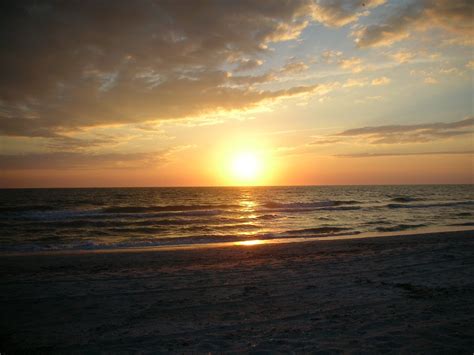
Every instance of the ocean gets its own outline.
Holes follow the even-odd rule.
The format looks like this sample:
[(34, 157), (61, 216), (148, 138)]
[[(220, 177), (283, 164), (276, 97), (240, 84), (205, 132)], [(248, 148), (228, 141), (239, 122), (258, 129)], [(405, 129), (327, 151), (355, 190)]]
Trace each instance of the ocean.
[(287, 238), (311, 238), (354, 234), (415, 231), (425, 228), (474, 226), (474, 185), (412, 185), (408, 186), (311, 186), (289, 187), (220, 187), (178, 188), (92, 188), (70, 189), (0, 189), (0, 251), (7, 252), (54, 250), (80, 250), (141, 247), (241, 241), (258, 239), (263, 240)]

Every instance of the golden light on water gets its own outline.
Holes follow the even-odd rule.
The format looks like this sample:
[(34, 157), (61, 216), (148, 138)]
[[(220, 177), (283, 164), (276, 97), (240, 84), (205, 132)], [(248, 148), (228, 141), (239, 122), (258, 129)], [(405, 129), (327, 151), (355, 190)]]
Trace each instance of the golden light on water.
[(249, 241), (245, 241), (235, 242), (235, 245), (248, 246), (258, 245), (263, 244), (266, 242), (262, 240), (247, 240)]

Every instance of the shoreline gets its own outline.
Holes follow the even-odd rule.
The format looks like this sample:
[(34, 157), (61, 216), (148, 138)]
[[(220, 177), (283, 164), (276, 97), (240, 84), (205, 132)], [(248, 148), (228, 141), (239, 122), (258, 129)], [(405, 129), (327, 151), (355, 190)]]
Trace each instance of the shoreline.
[(444, 227), (422, 227), (415, 230), (411, 230), (387, 232), (369, 232), (354, 234), (339, 234), (323, 236), (307, 237), (290, 237), (262, 239), (256, 239), (248, 238), (235, 241), (180, 244), (130, 247), (108, 248), (108, 247), (92, 249), (72, 249), (50, 250), (26, 251), (22, 252), (16, 251), (0, 251), (0, 257), (7, 257), (29, 256), (40, 255), (71, 255), (121, 253), (157, 252), (179, 250), (198, 250), (203, 249), (242, 246), (282, 244), (315, 242), (341, 240), (396, 237), (401, 236), (420, 236), (432, 234), (456, 232), (474, 232), (474, 226), (446, 226)]

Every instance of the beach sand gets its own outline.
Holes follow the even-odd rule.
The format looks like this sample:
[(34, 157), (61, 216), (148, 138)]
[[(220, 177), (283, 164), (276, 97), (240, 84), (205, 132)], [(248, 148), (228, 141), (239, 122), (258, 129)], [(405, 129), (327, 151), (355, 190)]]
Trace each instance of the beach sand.
[(1, 297), (0, 351), (3, 355), (24, 352), (62, 353), (197, 352), (266, 352), (281, 351), (338, 353), (343, 352), (461, 353), (470, 354), (474, 351), (474, 231), (463, 231), (411, 236), (213, 248), (208, 249), (115, 253), (57, 254), (1, 257)]

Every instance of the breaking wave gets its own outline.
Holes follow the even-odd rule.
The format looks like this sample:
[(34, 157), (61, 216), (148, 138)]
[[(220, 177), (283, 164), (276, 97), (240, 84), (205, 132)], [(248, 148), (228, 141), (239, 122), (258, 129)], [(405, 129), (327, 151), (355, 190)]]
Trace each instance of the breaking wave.
[(467, 206), (469, 206), (474, 205), (474, 201), (454, 201), (450, 202), (429, 203), (409, 204), (388, 204), (385, 206), (392, 209), (403, 208), (424, 208), (445, 207)]

